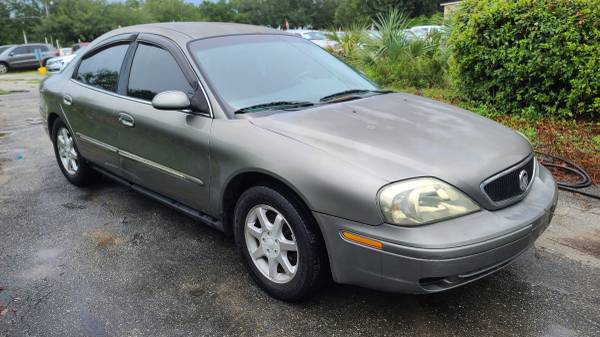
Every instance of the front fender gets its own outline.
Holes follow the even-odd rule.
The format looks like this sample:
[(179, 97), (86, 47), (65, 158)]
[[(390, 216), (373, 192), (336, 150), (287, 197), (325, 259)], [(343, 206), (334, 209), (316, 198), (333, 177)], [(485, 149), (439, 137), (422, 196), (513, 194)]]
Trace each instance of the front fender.
[(239, 173), (251, 171), (260, 172), (277, 178), (294, 190), (312, 211), (329, 214), (367, 224), (376, 225), (383, 223), (376, 199), (378, 190), (388, 182), (372, 175), (349, 163), (337, 159), (320, 150), (279, 134), (255, 126), (245, 119), (236, 119), (230, 120), (216, 119), (213, 124), (211, 139), (211, 209), (214, 214), (221, 214), (223, 193), (229, 181)]

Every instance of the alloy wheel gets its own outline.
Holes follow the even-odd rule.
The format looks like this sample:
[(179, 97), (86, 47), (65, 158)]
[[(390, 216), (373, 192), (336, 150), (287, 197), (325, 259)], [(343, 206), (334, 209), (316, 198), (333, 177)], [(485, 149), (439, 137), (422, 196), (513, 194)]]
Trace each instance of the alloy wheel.
[(56, 140), (57, 144), (58, 151), (61, 163), (66, 172), (71, 175), (75, 175), (79, 168), (79, 160), (77, 152), (75, 148), (73, 139), (69, 131), (65, 127), (61, 127), (58, 131)]
[(273, 207), (262, 204), (254, 207), (247, 213), (244, 229), (246, 246), (249, 254), (254, 264), (264, 277), (273, 282), (278, 283), (287, 283), (291, 281), (295, 275), (298, 269), (299, 255), (298, 247), (295, 236), (291, 227), (283, 215)]
[(0, 74), (2, 74), (7, 73), (8, 69), (6, 65), (1, 63), (0, 64)]

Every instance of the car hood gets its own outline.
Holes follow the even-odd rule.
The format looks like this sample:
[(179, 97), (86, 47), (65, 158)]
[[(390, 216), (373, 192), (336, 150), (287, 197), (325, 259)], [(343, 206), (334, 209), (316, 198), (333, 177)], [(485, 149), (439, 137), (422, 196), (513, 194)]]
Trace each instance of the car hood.
[(481, 204), (490, 206), (479, 187), (483, 180), (523, 160), (532, 152), (530, 144), (514, 131), (488, 119), (456, 107), (410, 94), (392, 93), (339, 103), (334, 103), (303, 110), (278, 113), (250, 118), (252, 124), (293, 139), (323, 151), (338, 159), (361, 168), (371, 174), (391, 182), (419, 176), (434, 176), (461, 189)]

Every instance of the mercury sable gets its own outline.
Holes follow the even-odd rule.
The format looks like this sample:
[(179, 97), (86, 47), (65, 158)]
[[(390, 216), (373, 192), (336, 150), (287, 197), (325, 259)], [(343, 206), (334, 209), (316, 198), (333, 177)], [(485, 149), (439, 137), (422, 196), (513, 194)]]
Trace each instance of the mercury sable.
[(425, 98), (382, 90), (357, 71), (309, 41), (284, 32), (256, 26), (221, 23), (161, 23), (120, 28), (98, 38), (59, 74), (47, 78), (41, 85), (41, 110), (61, 171), (69, 182), (79, 186), (93, 182), (99, 172), (233, 236), (250, 274), (261, 288), (276, 298), (295, 301), (315, 292), (327, 280), (393, 292), (433, 293), (461, 286), (502, 269), (528, 248), (549, 224), (557, 199), (556, 185), (548, 171), (538, 164), (528, 141), (514, 131), (473, 113)]

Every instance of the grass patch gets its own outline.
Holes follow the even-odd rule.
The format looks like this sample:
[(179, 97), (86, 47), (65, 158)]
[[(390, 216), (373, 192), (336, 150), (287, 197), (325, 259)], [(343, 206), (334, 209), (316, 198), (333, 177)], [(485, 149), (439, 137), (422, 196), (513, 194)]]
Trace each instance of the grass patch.
[(0, 95), (5, 95), (9, 93), (10, 92), (0, 89)]

